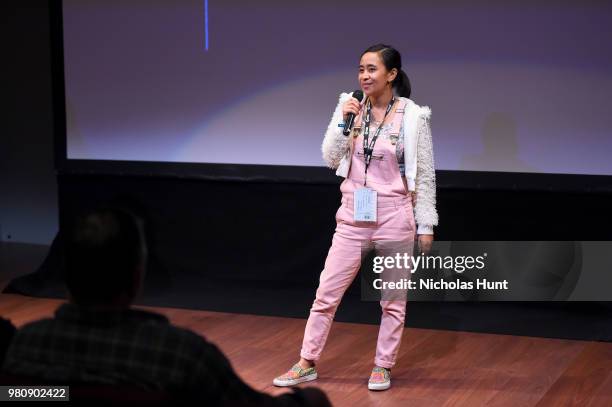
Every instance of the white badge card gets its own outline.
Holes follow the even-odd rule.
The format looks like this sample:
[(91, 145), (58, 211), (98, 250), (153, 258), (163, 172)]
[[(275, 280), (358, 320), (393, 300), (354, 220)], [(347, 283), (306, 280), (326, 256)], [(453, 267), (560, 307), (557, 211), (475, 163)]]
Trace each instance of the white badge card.
[(365, 187), (357, 189), (354, 193), (354, 221), (376, 222), (377, 208), (377, 192), (370, 188)]

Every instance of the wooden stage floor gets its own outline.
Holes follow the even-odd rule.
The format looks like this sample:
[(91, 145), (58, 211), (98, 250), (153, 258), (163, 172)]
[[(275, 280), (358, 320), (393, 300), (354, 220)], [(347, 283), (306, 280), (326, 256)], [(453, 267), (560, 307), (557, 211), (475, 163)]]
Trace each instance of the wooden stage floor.
[[(385, 392), (371, 392), (366, 389), (367, 378), (372, 367), (378, 326), (338, 322), (333, 325), (325, 351), (318, 368), (320, 377), (314, 384), (327, 392), (334, 406), (570, 406), (612, 406), (612, 343), (554, 339), (406, 328), (398, 361), (392, 376), (393, 387)], [(240, 376), (254, 388), (277, 395), (286, 390), (273, 387), (270, 381), (297, 361), (305, 320), (298, 319), (167, 308), (146, 308), (165, 314), (174, 324), (191, 329), (203, 335), (223, 350)], [(51, 316), (62, 300), (33, 298), (10, 294), (0, 294), (0, 314), (18, 326), (43, 317)]]

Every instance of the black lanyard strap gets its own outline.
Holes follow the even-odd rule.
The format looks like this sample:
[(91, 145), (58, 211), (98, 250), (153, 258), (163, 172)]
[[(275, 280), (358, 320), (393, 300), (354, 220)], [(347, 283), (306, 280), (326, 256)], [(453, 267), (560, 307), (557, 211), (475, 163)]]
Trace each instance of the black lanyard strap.
[(393, 96), (388, 105), (386, 109), (385, 114), (371, 141), (369, 139), (370, 128), (371, 114), (371, 102), (369, 98), (366, 105), (366, 113), (364, 117), (364, 126), (363, 149), (364, 156), (365, 162), (365, 173), (366, 179), (364, 179), (364, 185), (366, 184), (367, 174), (368, 169), (373, 153), (374, 146), (381, 131), (385, 120), (387, 116), (391, 110), (395, 102), (395, 96)]

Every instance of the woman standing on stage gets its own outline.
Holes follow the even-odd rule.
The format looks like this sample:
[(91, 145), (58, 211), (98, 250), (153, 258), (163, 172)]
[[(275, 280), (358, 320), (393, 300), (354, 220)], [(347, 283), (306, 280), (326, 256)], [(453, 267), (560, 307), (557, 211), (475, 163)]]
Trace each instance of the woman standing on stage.
[[(413, 241), (417, 234), (420, 251), (428, 252), (433, 241), (433, 226), (437, 225), (435, 178), (431, 135), (429, 122), (431, 110), (417, 105), (409, 98), (411, 90), (409, 81), (401, 66), (401, 57), (398, 51), (382, 43), (368, 48), (361, 56), (358, 77), (365, 99), (360, 103), (352, 94), (342, 93), (324, 138), (322, 147), (323, 157), (330, 168), (338, 169), (336, 174), (345, 178), (341, 185), (342, 203), (336, 215), (337, 226), (306, 327), (299, 361), (286, 373), (274, 379), (273, 383), (278, 386), (289, 386), (316, 379), (317, 375), (315, 364), (320, 358), (338, 305), (344, 293), (355, 277), (360, 267), (363, 244), (390, 241)], [(369, 390), (384, 390), (390, 387), (390, 371), (396, 360), (404, 327), (406, 301), (381, 300), (382, 315), (373, 369), (368, 384)], [(350, 113), (355, 115), (355, 127), (349, 136), (343, 135), (343, 124)], [(356, 214), (354, 207), (361, 208)]]

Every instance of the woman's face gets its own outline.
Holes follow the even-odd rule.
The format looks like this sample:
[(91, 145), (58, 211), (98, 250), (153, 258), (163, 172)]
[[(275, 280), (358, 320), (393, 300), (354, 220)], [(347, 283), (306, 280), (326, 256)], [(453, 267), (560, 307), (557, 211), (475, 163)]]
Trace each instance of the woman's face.
[(388, 72), (379, 53), (377, 52), (366, 52), (361, 58), (359, 66), (359, 73), (358, 77), (360, 85), (365, 95), (370, 96), (377, 96), (382, 94), (389, 86), (390, 89), (390, 84), (395, 78), (397, 74), (397, 70), (395, 68)]

